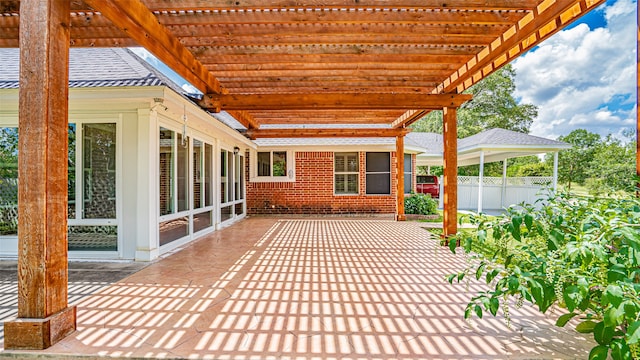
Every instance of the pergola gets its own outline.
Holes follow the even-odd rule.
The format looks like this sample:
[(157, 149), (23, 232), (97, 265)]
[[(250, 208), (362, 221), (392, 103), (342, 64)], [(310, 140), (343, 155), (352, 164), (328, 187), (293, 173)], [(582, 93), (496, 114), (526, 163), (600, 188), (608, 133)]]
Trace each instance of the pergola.
[[(0, 0), (0, 46), (21, 48), (19, 119), (19, 206), (18, 319), (5, 324), (5, 348), (45, 348), (75, 330), (75, 308), (67, 305), (66, 191), (67, 187), (68, 46), (143, 46), (203, 93), (198, 105), (213, 112), (225, 110), (241, 121), (250, 137), (396, 137), (396, 152), (402, 154), (407, 126), (432, 110), (444, 110), (444, 235), (456, 234), (457, 172), (456, 109), (471, 97), (463, 91), (600, 4), (605, 0), (357, 0), (353, 1), (327, 0), (56, 0)], [(305, 128), (261, 128), (267, 124), (332, 124), (336, 127)], [(398, 156), (398, 204), (403, 200), (403, 156)], [(386, 128), (344, 127), (340, 124), (385, 124)]]

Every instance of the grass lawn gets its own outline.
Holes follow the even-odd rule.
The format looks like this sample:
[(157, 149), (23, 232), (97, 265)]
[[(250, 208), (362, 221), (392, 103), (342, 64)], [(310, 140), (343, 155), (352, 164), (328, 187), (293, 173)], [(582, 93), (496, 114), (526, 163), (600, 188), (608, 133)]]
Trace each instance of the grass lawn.
[[(458, 212), (457, 215), (457, 221), (459, 225), (462, 218), (462, 224), (469, 224), (470, 222), (470, 217), (469, 213), (465, 212)], [(437, 210), (439, 217), (434, 219), (431, 219), (417, 220), (421, 222), (434, 223), (442, 223), (443, 221), (443, 211), (441, 210)], [(495, 216), (488, 215), (484, 215), (487, 217), (491, 219), (495, 218)]]

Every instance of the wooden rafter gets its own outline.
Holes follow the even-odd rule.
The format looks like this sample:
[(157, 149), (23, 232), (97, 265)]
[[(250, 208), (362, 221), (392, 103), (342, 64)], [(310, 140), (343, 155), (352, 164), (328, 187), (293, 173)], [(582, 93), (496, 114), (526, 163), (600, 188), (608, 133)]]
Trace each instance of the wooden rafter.
[(260, 125), (277, 124), (298, 124), (302, 123), (313, 124), (388, 124), (389, 120), (394, 118), (402, 114), (402, 110), (327, 110), (319, 112), (311, 110), (309, 111), (302, 111), (298, 110), (292, 111), (251, 111), (251, 114), (260, 119)]
[(403, 128), (418, 120), (431, 111), (427, 110), (409, 110), (395, 120), (391, 125), (394, 128)]
[(213, 94), (207, 94), (198, 104), (203, 108), (216, 111), (222, 110), (304, 110), (343, 109), (402, 109), (411, 108), (440, 109), (445, 106), (457, 107), (473, 97), (468, 94), (452, 94), (434, 95), (412, 94), (339, 94), (324, 93), (320, 94), (277, 94), (247, 95), (229, 94), (225, 95)]
[(258, 122), (257, 122), (253, 116), (245, 111), (235, 110), (237, 111), (229, 111), (229, 114), (233, 117), (244, 126), (248, 129), (257, 129), (259, 126)]
[(182, 76), (198, 89), (204, 92), (223, 93), (224, 91), (221, 85), (187, 49), (165, 27), (158, 23), (157, 19), (140, 0), (84, 0), (88, 5), (100, 12), (122, 30)]
[(250, 139), (265, 138), (332, 138), (336, 137), (343, 138), (372, 137), (391, 137), (404, 136), (410, 131), (406, 129), (374, 128), (331, 128), (322, 128), (308, 129), (293, 128), (291, 129), (261, 129), (247, 130), (246, 134)]

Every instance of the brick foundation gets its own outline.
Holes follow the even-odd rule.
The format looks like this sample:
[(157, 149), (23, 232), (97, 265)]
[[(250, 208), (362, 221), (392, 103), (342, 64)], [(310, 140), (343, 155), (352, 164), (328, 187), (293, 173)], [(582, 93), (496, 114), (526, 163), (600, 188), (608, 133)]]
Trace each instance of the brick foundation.
[(395, 152), (391, 153), (392, 160), (391, 169), (391, 195), (365, 195), (365, 153), (361, 152), (359, 156), (359, 195), (334, 195), (334, 152), (296, 152), (296, 182), (253, 182), (247, 181), (247, 214), (330, 214), (335, 215), (346, 214), (396, 214), (396, 201)]

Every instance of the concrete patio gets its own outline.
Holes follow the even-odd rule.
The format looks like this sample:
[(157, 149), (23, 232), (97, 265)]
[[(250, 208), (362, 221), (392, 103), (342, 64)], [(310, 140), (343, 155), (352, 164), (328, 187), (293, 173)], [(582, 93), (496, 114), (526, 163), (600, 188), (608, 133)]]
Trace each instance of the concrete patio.
[(464, 256), (452, 254), (417, 223), (366, 219), (300, 219), (286, 220), (259, 217), (248, 219), (205, 237), (181, 250), (150, 265), (130, 276), (76, 302), (78, 311), (78, 331), (44, 352), (4, 351), (0, 356), (63, 358), (82, 357), (246, 359), (556, 359), (587, 358), (591, 342), (571, 329), (558, 329), (551, 318), (544, 317), (526, 305), (520, 309), (511, 308), (511, 329), (507, 328), (501, 316), (475, 319), (469, 324), (462, 317), (465, 304), (483, 286), (474, 283), (450, 285), (444, 279), (445, 275), (457, 271), (465, 264)]

